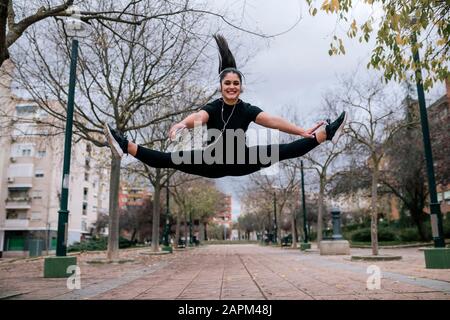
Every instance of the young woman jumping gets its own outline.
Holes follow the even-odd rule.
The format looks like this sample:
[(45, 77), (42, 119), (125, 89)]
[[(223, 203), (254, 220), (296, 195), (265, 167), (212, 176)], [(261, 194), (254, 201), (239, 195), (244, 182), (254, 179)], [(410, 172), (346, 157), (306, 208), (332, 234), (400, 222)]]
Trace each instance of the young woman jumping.
[[(124, 154), (130, 154), (151, 167), (176, 169), (184, 172), (209, 178), (220, 178), (226, 176), (240, 176), (250, 174), (284, 160), (302, 156), (328, 139), (336, 144), (346, 122), (347, 115), (345, 111), (333, 122), (323, 120), (310, 129), (303, 129), (279, 117), (271, 115), (257, 107), (243, 101), (239, 98), (242, 90), (242, 74), (236, 67), (236, 63), (225, 39), (219, 35), (214, 36), (218, 46), (220, 57), (219, 76), (221, 93), (222, 97), (207, 104), (199, 111), (188, 116), (180, 122), (172, 126), (169, 132), (169, 137), (173, 139), (178, 131), (185, 128), (191, 129), (198, 124), (206, 124), (208, 131), (208, 143), (206, 148), (174, 152), (162, 152), (146, 148), (129, 141), (120, 131), (116, 130), (105, 124), (104, 131), (114, 156), (120, 157)], [(290, 143), (262, 145), (248, 147), (245, 140), (245, 134), (251, 121), (261, 126), (304, 137)], [(230, 132), (241, 133), (241, 138), (236, 134), (229, 136)], [(325, 128), (318, 129), (325, 124)]]

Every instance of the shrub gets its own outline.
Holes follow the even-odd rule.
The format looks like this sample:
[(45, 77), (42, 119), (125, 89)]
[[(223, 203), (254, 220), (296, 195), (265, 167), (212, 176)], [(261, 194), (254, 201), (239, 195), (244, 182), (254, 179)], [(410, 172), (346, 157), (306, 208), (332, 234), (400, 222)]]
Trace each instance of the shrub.
[[(81, 251), (102, 251), (107, 249), (107, 244), (108, 238), (106, 237), (100, 237), (102, 238), (95, 239), (91, 239), (80, 242), (76, 242), (72, 245), (68, 247), (68, 252)], [(120, 236), (119, 241), (119, 248), (128, 248), (134, 246), (134, 243)]]
[(351, 236), (351, 240), (355, 242), (370, 242), (371, 240), (371, 235), (370, 228), (364, 228), (354, 232)]
[(404, 228), (399, 231), (399, 239), (402, 241), (408, 242), (409, 241), (421, 241), (420, 236), (417, 230), (417, 228)]
[(378, 237), (379, 241), (393, 241), (398, 240), (398, 236), (396, 234), (392, 229), (388, 228), (379, 228), (378, 231)]
[[(354, 232), (351, 236), (351, 240), (355, 242), (371, 242), (371, 229), (369, 228), (364, 228)], [(394, 231), (389, 228), (378, 228), (378, 241), (393, 241), (397, 240), (397, 237)]]
[(348, 224), (350, 225), (346, 225), (342, 227), (342, 231), (345, 232), (351, 232), (357, 230), (361, 228), (364, 228), (365, 226), (361, 224)]
[(135, 244), (135, 242), (134, 242), (122, 237), (120, 237), (119, 240), (119, 248), (129, 248), (134, 246)]

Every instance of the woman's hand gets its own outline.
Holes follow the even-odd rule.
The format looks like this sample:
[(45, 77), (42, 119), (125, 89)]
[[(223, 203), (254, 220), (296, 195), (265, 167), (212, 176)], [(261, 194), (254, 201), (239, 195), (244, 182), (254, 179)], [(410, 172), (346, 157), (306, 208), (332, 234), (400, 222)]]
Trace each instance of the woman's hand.
[(319, 121), (315, 126), (309, 129), (303, 130), (303, 131), (300, 135), (307, 138), (313, 138), (314, 136), (312, 134), (323, 125), (325, 125), (328, 123), (325, 121)]
[(183, 123), (180, 122), (172, 126), (169, 131), (169, 138), (173, 141), (176, 137), (177, 132), (183, 129), (188, 127)]

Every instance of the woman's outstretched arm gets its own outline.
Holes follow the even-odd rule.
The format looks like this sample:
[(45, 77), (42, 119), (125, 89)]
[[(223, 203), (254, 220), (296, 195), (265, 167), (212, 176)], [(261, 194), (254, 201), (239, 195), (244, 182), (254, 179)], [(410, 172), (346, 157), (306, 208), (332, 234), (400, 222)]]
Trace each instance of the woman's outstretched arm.
[(192, 129), (196, 123), (198, 123), (203, 124), (207, 122), (209, 118), (209, 114), (205, 111), (201, 110), (188, 116), (180, 122), (172, 126), (169, 131), (169, 137), (174, 140), (177, 130), (185, 128)]
[(273, 129), (277, 129), (281, 131), (286, 133), (298, 135), (309, 138), (313, 137), (312, 133), (326, 123), (325, 121), (320, 121), (313, 127), (309, 129), (304, 129), (295, 125), (280, 117), (271, 115), (266, 112), (260, 112), (256, 118), (254, 123)]

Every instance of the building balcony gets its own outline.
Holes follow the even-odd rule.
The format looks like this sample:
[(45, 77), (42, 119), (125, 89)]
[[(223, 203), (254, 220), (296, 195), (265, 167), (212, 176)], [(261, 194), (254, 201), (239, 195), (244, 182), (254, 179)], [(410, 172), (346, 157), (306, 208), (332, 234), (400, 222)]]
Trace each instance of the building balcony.
[(27, 219), (6, 219), (4, 223), (4, 224), (5, 229), (17, 229), (28, 228), (29, 224), (29, 220)]
[(6, 202), (5, 209), (30, 209), (31, 207), (31, 198), (27, 197), (23, 197), (21, 198), (7, 198), (5, 202)]

